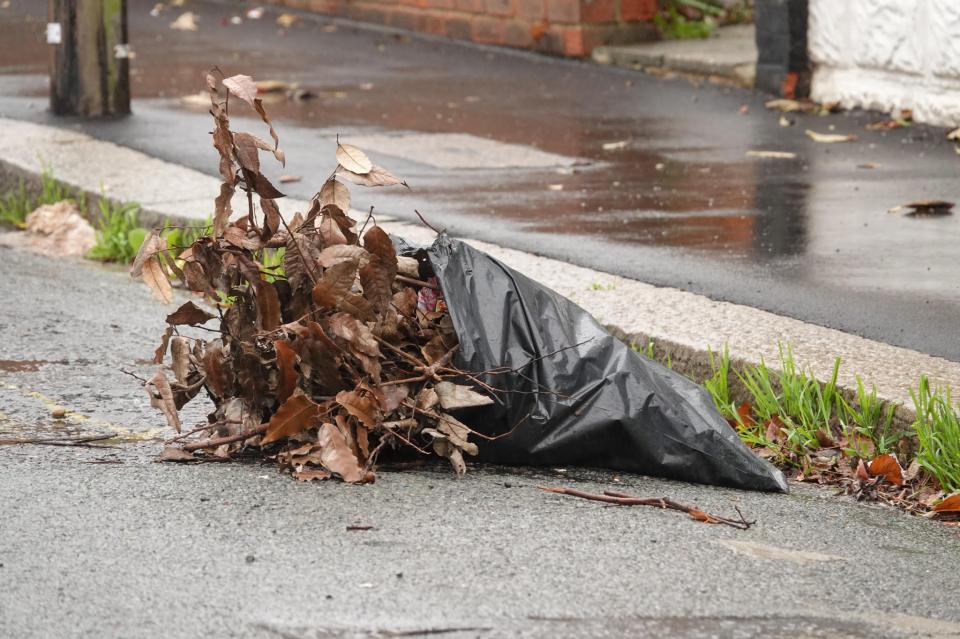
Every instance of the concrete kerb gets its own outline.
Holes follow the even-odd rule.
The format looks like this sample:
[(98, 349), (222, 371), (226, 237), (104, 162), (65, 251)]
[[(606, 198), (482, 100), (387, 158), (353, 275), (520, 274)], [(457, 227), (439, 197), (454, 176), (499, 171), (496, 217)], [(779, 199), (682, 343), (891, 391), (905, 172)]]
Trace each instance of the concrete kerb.
[[(575, 301), (623, 340), (644, 346), (652, 339), (657, 357), (670, 357), (674, 369), (700, 381), (710, 376), (710, 356), (727, 345), (734, 365), (757, 364), (762, 360), (775, 369), (780, 343), (792, 345), (797, 363), (822, 380), (829, 378), (836, 356), (843, 360), (838, 386), (850, 398), (856, 392), (858, 373), (867, 385), (876, 384), (879, 397), (902, 404), (897, 420), (908, 422), (912, 417), (908, 391), (924, 373), (936, 383), (960, 388), (960, 363), (885, 344), (748, 307), (714, 300), (681, 290), (659, 287), (563, 262), (470, 239), (471, 244)], [(143, 224), (150, 226), (196, 223), (209, 215), (220, 183), (217, 178), (88, 136), (43, 125), (0, 119), (0, 189), (7, 190), (22, 179), (29, 188), (38, 190), (43, 166), (48, 165), (58, 180), (86, 194), (92, 205), (103, 195), (115, 200), (141, 203)], [(377, 221), (389, 232), (424, 245), (432, 241), (433, 231), (378, 214)], [(305, 201), (283, 199), (280, 211), (287, 217), (307, 206)], [(730, 379), (734, 397), (744, 396), (734, 377)], [(247, 203), (239, 194), (234, 210), (244, 211)], [(169, 195), (170, 184), (177, 185), (175, 197)]]

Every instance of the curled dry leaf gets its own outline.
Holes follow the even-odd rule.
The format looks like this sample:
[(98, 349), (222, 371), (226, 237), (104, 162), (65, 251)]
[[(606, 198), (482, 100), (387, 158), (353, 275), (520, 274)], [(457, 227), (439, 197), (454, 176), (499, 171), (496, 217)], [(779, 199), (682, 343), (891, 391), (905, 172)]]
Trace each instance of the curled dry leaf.
[(464, 408), (488, 405), (492, 404), (493, 400), (489, 395), (485, 395), (478, 393), (468, 386), (456, 384), (444, 381), (437, 383), (434, 389), (438, 397), (440, 405), (446, 410), (455, 410)]
[(325, 422), (321, 427), (318, 439), (321, 446), (321, 462), (325, 468), (339, 475), (348, 483), (364, 483), (372, 481), (372, 474), (364, 471), (356, 456), (347, 444), (344, 435), (337, 426)]
[(935, 517), (944, 517), (948, 515), (955, 516), (960, 515), (960, 493), (956, 493), (947, 497), (938, 503), (933, 507), (932, 512)]
[(150, 402), (152, 407), (160, 409), (166, 418), (169, 426), (173, 428), (179, 433), (181, 429), (181, 424), (173, 396), (172, 390), (168, 381), (162, 371), (158, 370), (150, 380), (146, 383), (145, 388), (150, 398)]
[(314, 420), (320, 415), (321, 407), (304, 394), (295, 394), (287, 399), (268, 422), (265, 435), (261, 441), (261, 445), (266, 445), (305, 430), (314, 424)]
[(346, 170), (342, 171), (338, 170), (338, 174), (357, 185), (371, 187), (390, 186), (399, 184), (408, 187), (407, 183), (388, 171), (382, 167), (374, 165), (367, 173), (360, 174)]
[(319, 202), (322, 207), (332, 204), (342, 211), (346, 212), (350, 210), (350, 205), (351, 199), (349, 190), (345, 185), (334, 178), (330, 178), (325, 182), (318, 195)]
[(890, 454), (884, 454), (874, 458), (870, 463), (868, 469), (869, 474), (873, 476), (881, 476), (887, 481), (898, 486), (902, 486), (904, 482), (903, 477), (903, 470), (895, 456)]
[(195, 305), (192, 301), (188, 301), (166, 317), (166, 323), (172, 325), (198, 325), (203, 324), (217, 316), (204, 310)]
[(372, 172), (373, 164), (364, 152), (355, 146), (338, 142), (336, 152), (336, 158), (341, 167), (350, 173), (359, 175), (363, 175)]

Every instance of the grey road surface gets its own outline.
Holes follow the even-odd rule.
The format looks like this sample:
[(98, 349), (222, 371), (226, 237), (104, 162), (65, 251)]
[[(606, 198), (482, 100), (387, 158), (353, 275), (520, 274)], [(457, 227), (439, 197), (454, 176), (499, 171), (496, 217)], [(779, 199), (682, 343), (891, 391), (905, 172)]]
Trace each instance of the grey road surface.
[[(443, 466), (381, 472), (376, 484), (357, 487), (334, 482), (302, 484), (256, 463), (179, 466), (155, 463), (165, 429), (136, 381), (119, 368), (144, 376), (166, 312), (123, 272), (80, 261), (59, 261), (14, 249), (0, 251), (0, 438), (114, 433), (107, 449), (0, 445), (0, 637), (248, 637), (285, 639), (343, 637), (863, 637), (960, 637), (960, 612), (957, 607), (960, 542), (957, 529), (834, 496), (828, 491), (795, 485), (790, 495), (756, 494), (576, 468), (514, 469), (475, 466), (459, 481)], [(612, 488), (641, 495), (666, 496), (721, 514), (739, 508), (758, 524), (746, 532), (696, 522), (679, 513), (648, 508), (611, 507), (537, 491), (539, 485), (569, 485), (593, 492)], [(203, 419), (200, 404), (185, 417), (188, 424)], [(53, 405), (69, 410), (64, 421), (51, 418)], [(347, 531), (354, 524), (374, 526), (370, 531)]]

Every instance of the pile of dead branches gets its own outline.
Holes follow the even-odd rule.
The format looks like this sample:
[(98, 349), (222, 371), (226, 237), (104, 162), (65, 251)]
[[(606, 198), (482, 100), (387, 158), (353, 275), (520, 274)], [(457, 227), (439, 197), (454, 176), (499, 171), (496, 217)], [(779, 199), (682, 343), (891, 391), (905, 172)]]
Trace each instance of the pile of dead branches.
[[(160, 369), (145, 385), (153, 405), (163, 412), (169, 424), (181, 433), (179, 410), (203, 390), (215, 405), (207, 423), (175, 437), (162, 456), (167, 460), (228, 459), (247, 453), (273, 460), (302, 481), (337, 476), (348, 482), (371, 482), (378, 455), (384, 450), (403, 449), (446, 457), (458, 474), (466, 471), (464, 456), (477, 454), (472, 430), (449, 413), (458, 409), (491, 403), (494, 399), (461, 382), (472, 377), (452, 367), (458, 341), (428, 261), (397, 255), (392, 239), (376, 224), (364, 232), (349, 215), (350, 193), (343, 180), (366, 186), (406, 185), (351, 145), (336, 143), (337, 168), (312, 200), (310, 209), (285, 222), (275, 201), (283, 195), (260, 170), (261, 150), (285, 163), (278, 137), (249, 76), (227, 77), (216, 71), (206, 75), (214, 124), (213, 137), (223, 181), (215, 203), (212, 234), (198, 239), (177, 256), (160, 231), (146, 239), (132, 268), (162, 301), (172, 302), (172, 279), (207, 302), (188, 301), (167, 317), (168, 326), (154, 361), (162, 364), (169, 353), (172, 381)], [(230, 131), (230, 97), (251, 106), (269, 128), (272, 144), (249, 133)], [(231, 222), (233, 197), (239, 188), (246, 196), (247, 214)], [(180, 333), (188, 325), (211, 332), (209, 340)]]

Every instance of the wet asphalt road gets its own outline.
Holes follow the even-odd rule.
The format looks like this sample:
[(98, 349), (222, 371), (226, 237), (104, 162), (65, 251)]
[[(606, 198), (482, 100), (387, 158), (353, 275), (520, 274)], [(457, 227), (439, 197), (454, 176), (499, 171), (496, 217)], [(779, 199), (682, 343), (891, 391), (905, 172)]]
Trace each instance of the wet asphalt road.
[[(960, 271), (956, 259), (960, 218), (913, 219), (886, 211), (916, 199), (958, 199), (958, 159), (942, 130), (921, 126), (886, 132), (864, 130), (879, 114), (787, 115), (793, 126), (781, 128), (778, 114), (763, 109), (764, 97), (750, 92), (663, 79), (587, 64), (383, 32), (312, 17), (282, 31), (268, 17), (231, 27), (227, 19), (238, 12), (235, 4), (193, 0), (187, 6), (199, 16), (197, 33), (169, 30), (175, 12), (149, 17), (150, 1), (131, 1), (131, 31), (137, 55), (134, 65), (135, 118), (102, 122), (57, 122), (211, 174), (216, 170), (204, 107), (180, 102), (179, 97), (200, 91), (202, 71), (216, 63), (228, 72), (296, 82), (317, 94), (314, 100), (270, 103), (288, 158), (288, 168), (270, 171), (305, 176), (303, 182), (286, 186), (291, 195), (309, 197), (333, 167), (333, 136), (363, 143), (373, 158), (407, 179), (414, 190), (380, 190), (354, 195), (359, 209), (373, 204), (383, 213), (412, 220), (414, 208), (450, 231), (648, 281), (749, 305), (955, 360), (960, 359), (960, 341), (953, 338), (960, 313)], [(51, 123), (44, 111), (44, 45), (40, 43), (42, 7), (16, 0), (0, 18), (0, 36), (15, 44), (0, 54), (0, 114)], [(804, 136), (804, 129), (858, 134), (852, 144), (817, 144)], [(794, 161), (747, 158), (746, 151), (759, 149), (796, 152)], [(622, 143), (622, 149), (603, 150), (608, 143)]]
[[(0, 445), (0, 637), (245, 637), (275, 639), (412, 636), (487, 637), (781, 637), (842, 638), (959, 637), (956, 576), (960, 573), (960, 540), (957, 530), (887, 509), (862, 505), (804, 485), (788, 495), (748, 493), (633, 476), (573, 469), (510, 469), (472, 466), (466, 478), (457, 481), (445, 466), (381, 472), (376, 484), (358, 487), (335, 482), (300, 484), (268, 467), (251, 464), (166, 465), (154, 462), (167, 432), (136, 381), (118, 369), (148, 376), (152, 367), (143, 360), (155, 348), (166, 311), (123, 272), (87, 262), (56, 260), (0, 247), (0, 438), (73, 434), (115, 434), (107, 449)], [(560, 484), (596, 492), (613, 487), (633, 494), (666, 496), (722, 514), (738, 507), (758, 524), (747, 532), (697, 523), (677, 513), (647, 508), (618, 508), (541, 493), (535, 486)], [(186, 425), (201, 420), (206, 408), (200, 403), (187, 410)], [(68, 409), (67, 420), (51, 419), (54, 404)], [(350, 524), (373, 525), (374, 530), (347, 532)]]

